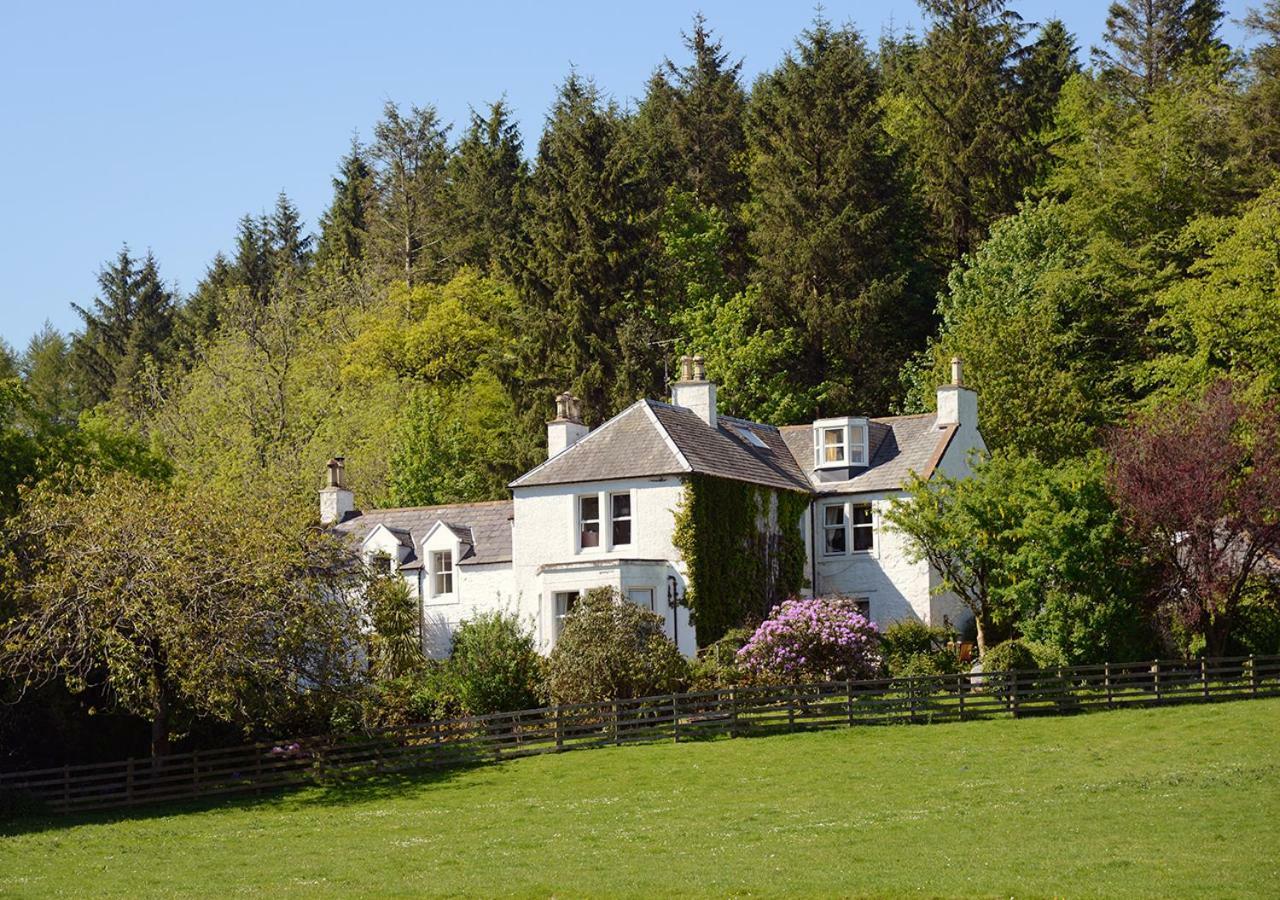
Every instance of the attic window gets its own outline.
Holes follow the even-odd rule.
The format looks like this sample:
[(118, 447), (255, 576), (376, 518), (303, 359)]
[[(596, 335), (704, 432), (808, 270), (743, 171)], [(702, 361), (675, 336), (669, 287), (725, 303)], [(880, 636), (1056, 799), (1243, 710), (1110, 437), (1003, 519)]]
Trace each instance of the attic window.
[(753, 429), (746, 427), (733, 427), (733, 432), (740, 436), (746, 442), (755, 447), (762, 449), (768, 449), (768, 445), (763, 440)]
[(817, 420), (813, 426), (814, 469), (867, 466), (868, 442), (868, 425), (866, 419), (854, 418)]

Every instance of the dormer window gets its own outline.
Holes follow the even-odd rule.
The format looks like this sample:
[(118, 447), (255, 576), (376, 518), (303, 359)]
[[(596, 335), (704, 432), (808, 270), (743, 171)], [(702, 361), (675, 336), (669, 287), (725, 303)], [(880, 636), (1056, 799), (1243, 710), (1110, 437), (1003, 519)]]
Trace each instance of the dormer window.
[(842, 468), (867, 465), (868, 443), (868, 425), (866, 419), (859, 418), (821, 419), (813, 424), (814, 469)]
[(432, 569), (433, 589), (431, 593), (435, 596), (453, 594), (453, 554), (448, 551), (439, 551), (432, 554)]

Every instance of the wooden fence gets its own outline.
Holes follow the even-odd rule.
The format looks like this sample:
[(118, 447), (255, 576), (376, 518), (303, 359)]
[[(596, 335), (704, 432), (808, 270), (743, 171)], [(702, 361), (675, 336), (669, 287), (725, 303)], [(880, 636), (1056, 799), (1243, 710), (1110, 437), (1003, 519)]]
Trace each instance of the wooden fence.
[(221, 795), (258, 793), (290, 785), (514, 758), (523, 756), (628, 743), (741, 736), (867, 724), (947, 722), (995, 717), (1058, 714), (1087, 710), (1280, 696), (1280, 656), (1073, 666), (1040, 671), (905, 677), (784, 686), (753, 686), (474, 716), (399, 728), (355, 737), (318, 737), (176, 754), (167, 757), (0, 773), (0, 791), (55, 812), (73, 812)]

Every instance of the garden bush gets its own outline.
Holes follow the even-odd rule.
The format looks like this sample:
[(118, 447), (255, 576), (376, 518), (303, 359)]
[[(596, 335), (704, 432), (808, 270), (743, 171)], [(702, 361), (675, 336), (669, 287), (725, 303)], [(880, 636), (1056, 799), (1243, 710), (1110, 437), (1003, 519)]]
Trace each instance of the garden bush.
[(882, 635), (882, 655), (890, 675), (895, 676), (952, 674), (960, 671), (961, 667), (956, 652), (947, 645), (956, 638), (955, 632), (946, 628), (930, 626), (917, 620), (903, 620), (890, 625)]
[(690, 673), (688, 663), (665, 633), (663, 618), (630, 602), (614, 589), (600, 588), (590, 591), (577, 602), (566, 618), (563, 630), (545, 665), (544, 695), (552, 704), (581, 703), (613, 699), (626, 699), (680, 691), (686, 686)]
[(981, 661), (984, 672), (1029, 671), (1039, 669), (1040, 665), (1030, 647), (1022, 640), (1012, 639), (1003, 642), (987, 650)]
[(751, 679), (768, 683), (789, 683), (867, 678), (874, 677), (881, 667), (880, 637), (874, 626), (847, 599), (789, 599), (777, 606), (738, 653), (739, 663)]
[(724, 636), (701, 650), (692, 667), (692, 687), (696, 690), (714, 690), (735, 685), (741, 682), (744, 676), (738, 657), (738, 652), (752, 636), (754, 630), (744, 627), (727, 630)]
[(541, 674), (541, 661), (535, 649), (533, 635), (523, 627), (515, 615), (494, 611), (462, 621), (454, 633), (452, 651), (445, 667), (450, 670), (451, 685), (467, 714), (476, 715), (533, 708), (539, 705), (538, 690)]

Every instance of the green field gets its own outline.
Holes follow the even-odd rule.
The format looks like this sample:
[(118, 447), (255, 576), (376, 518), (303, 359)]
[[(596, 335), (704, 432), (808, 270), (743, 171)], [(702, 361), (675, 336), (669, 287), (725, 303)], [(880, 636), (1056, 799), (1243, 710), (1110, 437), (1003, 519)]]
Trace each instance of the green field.
[(354, 895), (427, 893), (480, 895), (741, 894), (1276, 896), (1280, 883), (1280, 699), (1156, 710), (1132, 710), (1059, 719), (1006, 720), (922, 727), (871, 727), (740, 740), (624, 747), (533, 758), (468, 770), (302, 791), (260, 799), (11, 824), (0, 833), (0, 895)]

